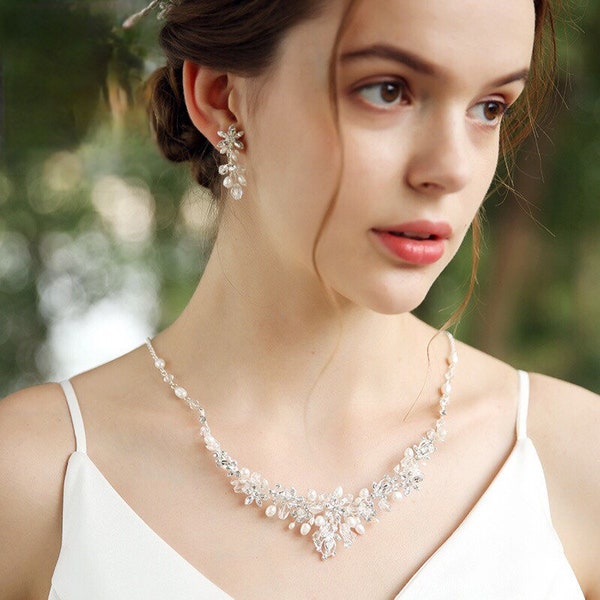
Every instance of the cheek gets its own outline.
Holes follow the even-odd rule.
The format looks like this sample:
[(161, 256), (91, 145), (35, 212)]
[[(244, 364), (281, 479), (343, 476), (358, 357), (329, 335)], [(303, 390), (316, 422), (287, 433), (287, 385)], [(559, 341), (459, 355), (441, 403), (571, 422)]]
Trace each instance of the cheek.
[(469, 230), (480, 211), (483, 204), (489, 193), (497, 168), (498, 152), (492, 149), (487, 152), (477, 152), (474, 161), (474, 174), (472, 182), (456, 201), (458, 205), (456, 211), (458, 215), (455, 230), (455, 238), (451, 252), (452, 258), (462, 245)]
[(476, 153), (474, 159), (474, 173), (473, 182), (470, 187), (469, 204), (466, 210), (470, 211), (472, 216), (469, 220), (469, 225), (476, 214), (493, 187), (493, 185), (498, 166), (498, 144), (494, 144), (491, 148)]
[(277, 244), (285, 244), (287, 252), (302, 252), (304, 261), (310, 256), (315, 238), (335, 189), (337, 176), (341, 163), (338, 140), (327, 101), (319, 102), (305, 96), (283, 81), (264, 97), (253, 115), (249, 117), (247, 161), (249, 184), (258, 220), (264, 233), (271, 236)]
[[(349, 217), (360, 215), (359, 223), (364, 222), (365, 216), (376, 219), (387, 212), (386, 208), (400, 200), (402, 191), (401, 165), (404, 160), (401, 143), (394, 139), (387, 140), (383, 138), (381, 132), (347, 128), (343, 132), (344, 146), (342, 184), (340, 191), (340, 206)], [(377, 224), (372, 222), (371, 226)]]

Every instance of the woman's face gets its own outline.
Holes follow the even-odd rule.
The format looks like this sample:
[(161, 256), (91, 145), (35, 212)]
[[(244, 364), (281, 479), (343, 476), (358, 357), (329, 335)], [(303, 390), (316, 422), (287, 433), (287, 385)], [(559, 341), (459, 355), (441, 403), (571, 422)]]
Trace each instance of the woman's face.
[(255, 224), (257, 245), (274, 255), (286, 271), (313, 275), (312, 253), (314, 242), (341, 172), (339, 197), (317, 247), (316, 261), (323, 280), (342, 298), (385, 314), (414, 310), (458, 249), (492, 181), (497, 162), (502, 113), (523, 92), (533, 46), (535, 13), (532, 0), (367, 0), (360, 3), (344, 33), (339, 49), (337, 88), (341, 141), (336, 133), (329, 97), (329, 62), (343, 7), (334, 1), (323, 15), (290, 31), (283, 43), (278, 61), (262, 82), (257, 102), (242, 115), (248, 148), (245, 158), (250, 178), (245, 208), (250, 228)]

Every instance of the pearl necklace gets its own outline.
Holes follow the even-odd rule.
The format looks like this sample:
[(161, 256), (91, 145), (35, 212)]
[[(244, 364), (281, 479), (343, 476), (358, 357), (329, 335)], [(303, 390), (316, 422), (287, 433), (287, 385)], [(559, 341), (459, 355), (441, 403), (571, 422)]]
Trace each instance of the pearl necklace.
[(444, 420), (451, 390), (451, 384), (458, 359), (453, 336), (446, 331), (450, 346), (450, 352), (447, 359), (448, 367), (440, 389), (439, 416), (433, 427), (422, 436), (419, 442), (407, 448), (401, 460), (392, 471), (373, 483), (370, 488), (363, 488), (357, 495), (345, 494), (340, 486), (331, 493), (319, 493), (313, 489), (301, 496), (294, 487), (287, 488), (278, 483), (273, 487), (257, 472), (251, 472), (248, 468), (242, 467), (222, 448), (218, 440), (212, 435), (203, 409), (198, 402), (189, 396), (187, 390), (176, 383), (173, 375), (166, 371), (166, 362), (157, 356), (150, 339), (145, 340), (147, 347), (154, 361), (154, 365), (177, 397), (185, 402), (196, 414), (201, 426), (200, 432), (207, 450), (211, 452), (217, 466), (225, 471), (235, 492), (245, 496), (244, 505), (256, 504), (259, 508), (266, 504), (265, 515), (271, 518), (276, 515), (282, 520), (289, 520), (288, 528), (293, 531), (298, 524), (301, 535), (307, 536), (313, 527), (312, 541), (323, 560), (335, 556), (337, 547), (340, 542), (346, 547), (350, 547), (358, 536), (365, 534), (365, 524), (377, 522), (378, 511), (391, 511), (391, 500), (400, 500), (419, 488), (424, 476), (420, 468), (420, 463), (429, 459), (436, 449), (438, 441), (443, 441), (446, 435)]

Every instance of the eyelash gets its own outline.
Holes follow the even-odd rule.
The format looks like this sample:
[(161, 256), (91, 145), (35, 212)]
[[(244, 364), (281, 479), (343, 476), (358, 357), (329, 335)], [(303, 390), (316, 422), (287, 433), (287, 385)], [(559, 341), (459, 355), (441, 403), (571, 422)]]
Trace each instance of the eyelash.
[(497, 100), (487, 100), (477, 104), (469, 110), (470, 114), (475, 108), (482, 108), (484, 111), (491, 106), (499, 107), (499, 113), (493, 120), (489, 120), (484, 115), (482, 121), (485, 126), (490, 127), (494, 127), (498, 126), (501, 122), (503, 118), (507, 113), (509, 108), (507, 103)]
[[(395, 80), (387, 80), (370, 83), (359, 87), (356, 91), (364, 98), (367, 91), (380, 91), (380, 98), (385, 101), (381, 95), (381, 92), (383, 92), (384, 86), (395, 87), (397, 88), (399, 94), (404, 95), (408, 94), (408, 86), (405, 81), (401, 79)], [(377, 103), (367, 98), (367, 101), (374, 105), (379, 106)], [(391, 102), (385, 106), (390, 106), (392, 102)]]
[[(388, 107), (395, 104), (400, 105), (407, 105), (410, 101), (410, 95), (407, 83), (401, 79), (390, 79), (371, 83), (361, 86), (355, 91), (364, 98), (368, 103), (378, 107)], [(495, 128), (500, 124), (504, 116), (509, 112), (510, 106), (505, 102), (498, 100), (485, 100), (475, 105), (467, 111), (471, 114), (475, 109), (479, 108), (484, 111), (493, 106), (500, 110), (493, 120), (488, 120), (483, 114), (481, 119), (477, 118), (485, 127)], [(383, 96), (385, 86), (389, 87), (386, 91), (398, 94), (398, 98), (387, 101)], [(377, 102), (375, 99), (367, 97), (366, 92), (375, 92), (382, 103)]]

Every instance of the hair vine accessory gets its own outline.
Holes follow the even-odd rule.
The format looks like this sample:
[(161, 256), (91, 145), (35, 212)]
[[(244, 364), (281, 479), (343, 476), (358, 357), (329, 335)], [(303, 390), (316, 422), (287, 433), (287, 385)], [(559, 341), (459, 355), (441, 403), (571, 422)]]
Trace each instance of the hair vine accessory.
[(123, 22), (122, 27), (126, 29), (133, 27), (143, 18), (157, 8), (159, 8), (159, 12), (157, 16), (158, 19), (163, 19), (167, 10), (168, 10), (169, 6), (179, 3), (177, 0), (152, 0), (145, 8), (129, 17)]
[(239, 201), (243, 195), (243, 191), (242, 187), (247, 185), (245, 174), (245, 168), (237, 163), (239, 155), (239, 150), (244, 149), (244, 144), (239, 140), (244, 134), (243, 130), (238, 132), (232, 123), (226, 132), (222, 131), (217, 132), (219, 136), (224, 139), (219, 141), (216, 147), (221, 154), (225, 155), (228, 163), (220, 165), (218, 171), (220, 175), (224, 176), (223, 185), (229, 192), (232, 198)]
[(440, 389), (439, 416), (434, 425), (423, 435), (419, 441), (405, 450), (402, 458), (392, 471), (362, 490), (357, 495), (345, 494), (340, 486), (331, 493), (319, 493), (313, 489), (302, 495), (293, 487), (287, 488), (278, 483), (272, 487), (260, 474), (243, 467), (222, 448), (220, 443), (211, 433), (204, 410), (198, 402), (189, 396), (187, 390), (174, 381), (174, 376), (167, 371), (165, 361), (157, 356), (149, 337), (146, 344), (152, 358), (164, 381), (179, 399), (184, 400), (197, 415), (204, 444), (213, 457), (217, 466), (225, 471), (235, 492), (245, 496), (244, 504), (248, 506), (254, 503), (259, 507), (266, 505), (265, 514), (272, 519), (276, 514), (280, 520), (289, 520), (288, 528), (293, 531), (297, 525), (301, 535), (306, 537), (314, 526), (312, 537), (314, 547), (323, 560), (335, 556), (338, 542), (349, 548), (359, 535), (366, 534), (365, 524), (378, 522), (378, 511), (390, 511), (392, 500), (399, 500), (418, 489), (424, 478), (420, 465), (426, 462), (446, 435), (444, 420), (451, 390), (451, 384), (458, 359), (453, 336), (446, 332), (451, 347), (447, 360), (448, 367)]

